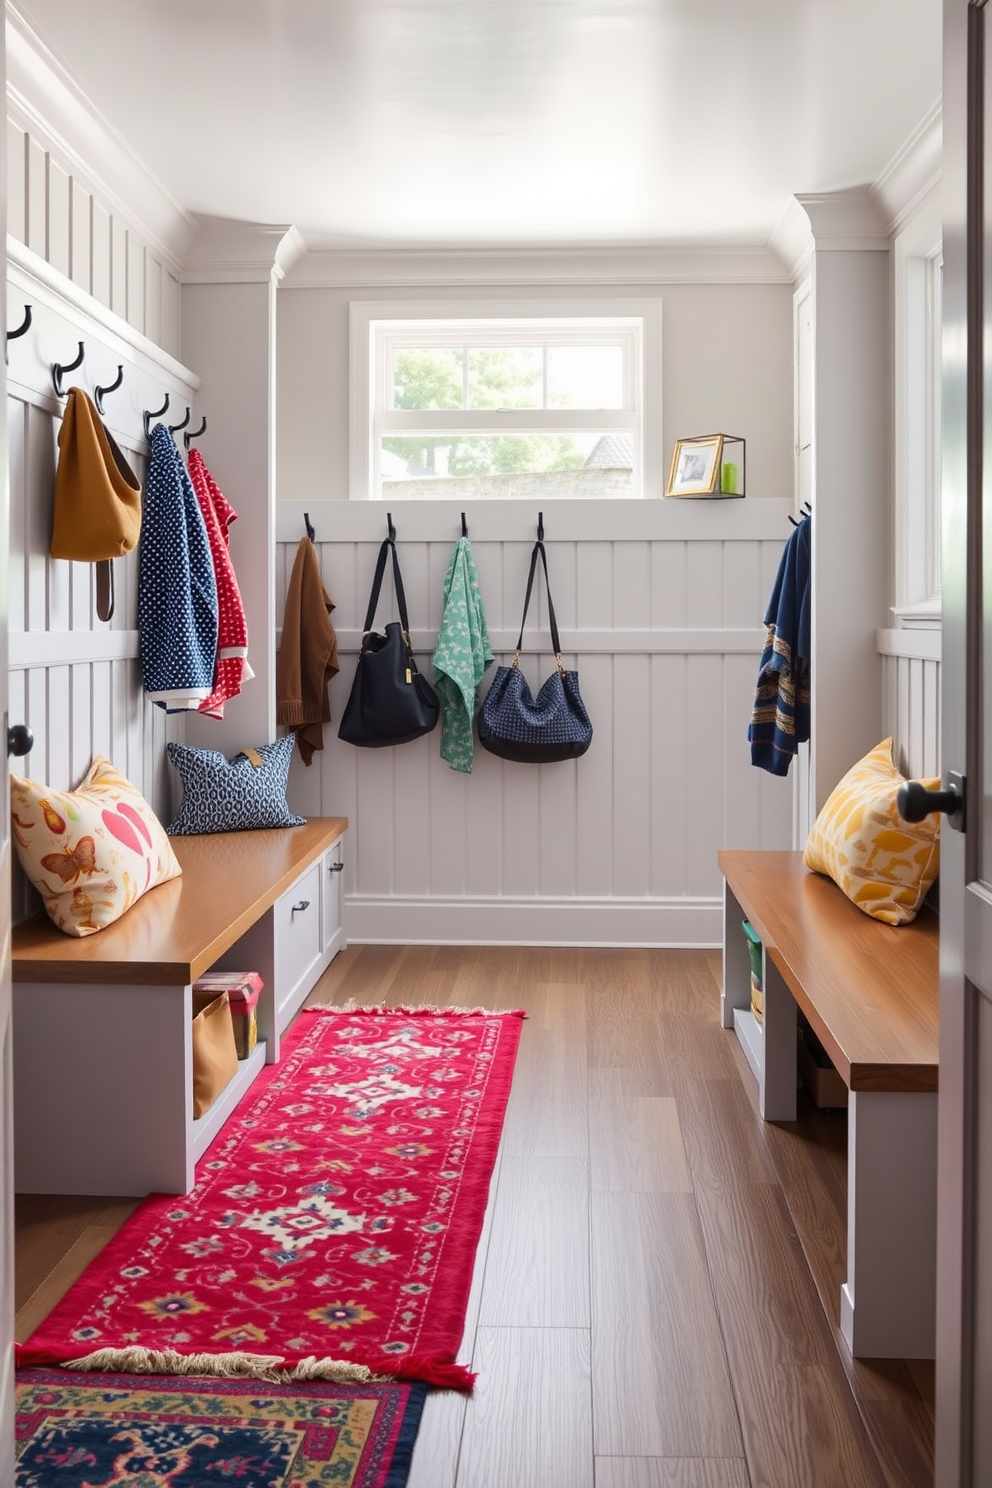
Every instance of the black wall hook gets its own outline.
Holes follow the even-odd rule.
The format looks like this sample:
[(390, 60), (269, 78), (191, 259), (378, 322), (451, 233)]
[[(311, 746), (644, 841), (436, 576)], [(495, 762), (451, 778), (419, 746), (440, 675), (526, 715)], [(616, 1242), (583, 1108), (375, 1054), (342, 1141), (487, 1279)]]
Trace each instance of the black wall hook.
[(6, 332), (6, 341), (8, 344), (11, 339), (16, 339), (26, 334), (31, 325), (33, 316), (33, 306), (27, 303), (24, 308), (24, 317), (21, 325), (14, 330)]
[(311, 521), (308, 513), (304, 512), (304, 520), (307, 537), (312, 544), (315, 539), (315, 530)]
[(461, 512), (461, 534), (464, 539), (468, 534), (465, 512)]
[(54, 389), (57, 397), (61, 398), (67, 395), (62, 386), (62, 378), (64, 373), (75, 370), (82, 364), (84, 357), (84, 342), (79, 340), (77, 357), (71, 362), (66, 364), (53, 363), (51, 367)]
[(392, 518), (391, 513), (387, 513), (387, 520), (388, 540), (391, 542), (395, 542), (396, 536), (396, 530)]
[(202, 416), (200, 428), (193, 430), (185, 430), (183, 434), (184, 449), (188, 452), (192, 439), (197, 438), (207, 431), (207, 421), (206, 416)]
[(165, 401), (160, 409), (152, 411), (145, 410), (143, 413), (143, 426), (146, 439), (150, 440), (151, 434), (151, 420), (162, 417), (168, 411), (170, 399), (170, 395), (166, 392), (165, 397)]
[(102, 417), (104, 413), (103, 400), (105, 394), (120, 387), (123, 381), (123, 366), (119, 363), (117, 371), (117, 377), (111, 384), (103, 386), (96, 386), (94, 390), (94, 399), (97, 409)]
[(538, 517), (537, 534), (539, 543), (544, 541), (544, 531), (543, 512), (539, 512)]
[(191, 415), (191, 409), (187, 405), (185, 418), (177, 424), (168, 426), (170, 431), (174, 433), (186, 428), (190, 421)]

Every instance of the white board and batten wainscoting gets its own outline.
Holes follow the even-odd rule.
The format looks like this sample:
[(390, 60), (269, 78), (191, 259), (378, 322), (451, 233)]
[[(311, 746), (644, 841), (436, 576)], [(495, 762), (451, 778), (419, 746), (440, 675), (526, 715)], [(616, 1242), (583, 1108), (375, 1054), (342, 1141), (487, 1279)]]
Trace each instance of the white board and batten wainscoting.
[[(172, 802), (165, 742), (183, 737), (183, 715), (169, 715), (143, 700), (137, 622), (137, 552), (115, 560), (115, 614), (107, 624), (96, 618), (94, 566), (48, 558), (58, 438), (64, 403), (55, 393), (50, 364), (72, 362), (82, 341), (84, 363), (64, 378), (64, 388), (79, 384), (93, 396), (96, 387), (112, 384), (122, 366), (123, 383), (105, 396), (105, 421), (137, 474), (143, 477), (148, 451), (142, 412), (160, 408), (168, 392), (172, 419), (178, 422), (196, 399), (198, 379), (175, 359), (21, 245), (8, 240), (7, 294), (10, 317), (19, 324), (25, 304), (33, 308), (29, 332), (8, 344), (8, 404), (10, 520), (9, 605), (9, 713), (13, 722), (27, 722), (34, 736), (33, 750), (13, 767), (60, 790), (76, 786), (98, 751), (110, 757), (167, 821)], [(15, 920), (40, 903), (15, 866)]]
[[(553, 502), (543, 506), (549, 567), (566, 666), (576, 668), (594, 727), (593, 745), (582, 759), (544, 767), (502, 762), (477, 749), (472, 775), (455, 773), (439, 758), (439, 731), (395, 749), (359, 750), (338, 740), (336, 732), (353, 674), (376, 555), (392, 510), (417, 659), (429, 676), (448, 561), (461, 524), (459, 503), (279, 501), (277, 512), (276, 614), (281, 618), (289, 573), (308, 511), (339, 641), (341, 672), (329, 685), (333, 723), (324, 728), (325, 748), (308, 770), (294, 760), (289, 797), (297, 811), (349, 817), (346, 923), (350, 941), (634, 945), (716, 945), (720, 942), (722, 893), (715, 853), (725, 844), (791, 848), (794, 779), (776, 779), (751, 766), (747, 733), (764, 630), (762, 618), (789, 527), (790, 501), (767, 498), (739, 501)], [(515, 648), (538, 503), (473, 503), (465, 510), (497, 665)], [(552, 665), (543, 599), (529, 619), (523, 666), (534, 691)], [(376, 628), (393, 618), (391, 587), (384, 587)]]

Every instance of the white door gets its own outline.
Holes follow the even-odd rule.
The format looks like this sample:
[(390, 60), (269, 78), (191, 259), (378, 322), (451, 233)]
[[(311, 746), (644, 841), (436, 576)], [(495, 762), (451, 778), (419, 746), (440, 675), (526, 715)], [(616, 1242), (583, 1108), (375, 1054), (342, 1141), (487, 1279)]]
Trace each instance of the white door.
[[(0, 1484), (13, 1483), (13, 1401), (14, 1393), (13, 1342), (14, 1293), (13, 1278), (13, 1171), (10, 935), (11, 909), (9, 791), (4, 787), (0, 807), (0, 1361)], [(8, 593), (7, 584), (9, 500), (6, 416), (6, 365), (0, 371), (0, 490), (3, 504), (0, 513), (0, 717), (7, 735), (7, 631)], [(6, 241), (6, 176), (4, 152), (0, 152), (0, 241)], [(5, 77), (5, 55), (0, 32), (0, 78)], [(6, 275), (2, 300), (6, 311)]]
[(942, 760), (945, 786), (952, 784), (951, 771), (965, 778), (964, 831), (943, 830), (941, 850), (941, 1000), (940, 1033), (936, 1488), (985, 1488), (992, 1483), (992, 957), (992, 374), (992, 179), (992, 35), (983, 0), (944, 0), (944, 311), (942, 404), (944, 589), (942, 659)]

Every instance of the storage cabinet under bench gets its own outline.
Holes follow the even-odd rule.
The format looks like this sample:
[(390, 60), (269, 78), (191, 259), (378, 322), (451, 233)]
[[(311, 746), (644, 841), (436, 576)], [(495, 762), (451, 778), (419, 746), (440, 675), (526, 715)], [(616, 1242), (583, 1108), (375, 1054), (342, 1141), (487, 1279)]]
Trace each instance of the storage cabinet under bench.
[[(318, 818), (298, 827), (172, 839), (183, 875), (152, 890), (112, 926), (83, 940), (64, 936), (41, 914), (13, 928), (15, 1189), (22, 1192), (122, 1195), (190, 1191), (196, 1162), (266, 1064), (279, 1059), (279, 1037), (343, 941), (339, 900), (345, 818)], [(192, 1117), (192, 982), (207, 970), (258, 970), (265, 984), (258, 1006), (258, 1045), (210, 1110), (197, 1120)]]

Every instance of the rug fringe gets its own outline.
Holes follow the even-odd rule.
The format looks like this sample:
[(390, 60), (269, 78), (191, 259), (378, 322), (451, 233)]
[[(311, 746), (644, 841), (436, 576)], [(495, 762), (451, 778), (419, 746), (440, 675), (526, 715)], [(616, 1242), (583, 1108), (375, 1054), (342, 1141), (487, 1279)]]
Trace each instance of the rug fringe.
[(489, 1008), (474, 1006), (364, 1004), (353, 998), (340, 1005), (323, 1004), (306, 1006), (301, 1010), (305, 1013), (323, 1015), (358, 1012), (374, 1015), (399, 1014), (406, 1016), (428, 1015), (433, 1016), (460, 1016), (517, 1017), (525, 1020), (529, 1015), (522, 1009)]
[(310, 1356), (289, 1367), (285, 1366), (282, 1356), (268, 1356), (243, 1352), (219, 1355), (205, 1353), (181, 1354), (173, 1350), (156, 1350), (135, 1346), (123, 1348), (103, 1348), (78, 1359), (65, 1362), (62, 1367), (75, 1371), (182, 1376), (207, 1376), (225, 1378), (252, 1378), (277, 1383), (321, 1380), (338, 1384), (380, 1382), (389, 1380), (392, 1376), (373, 1373), (366, 1365)]
[(378, 1372), (365, 1365), (309, 1355), (288, 1366), (281, 1355), (268, 1356), (242, 1351), (225, 1354), (197, 1353), (183, 1354), (171, 1349), (157, 1350), (134, 1345), (122, 1348), (106, 1347), (74, 1360), (21, 1360), (19, 1367), (58, 1367), (75, 1372), (252, 1379), (278, 1384), (322, 1381), (335, 1384), (387, 1383), (398, 1380), (419, 1381), (437, 1387), (471, 1391), (477, 1376), (464, 1366), (433, 1355), (398, 1356), (395, 1367)]

